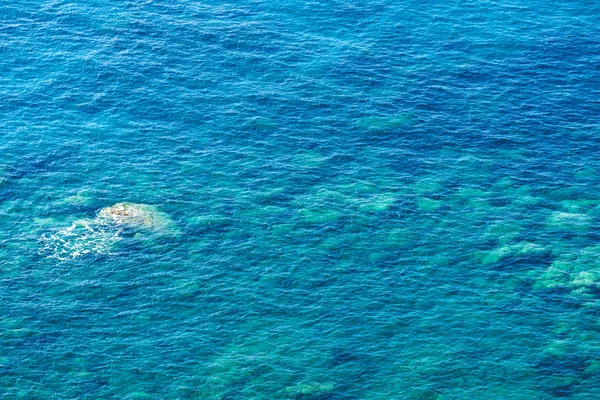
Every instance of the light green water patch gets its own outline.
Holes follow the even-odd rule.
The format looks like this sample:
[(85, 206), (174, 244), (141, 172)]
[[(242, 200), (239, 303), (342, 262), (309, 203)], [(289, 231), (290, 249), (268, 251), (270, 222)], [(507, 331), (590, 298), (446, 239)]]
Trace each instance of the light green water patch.
[(488, 200), (491, 194), (491, 193), (476, 187), (461, 187), (450, 197), (449, 201), (458, 207), (467, 207), (477, 212), (486, 212), (492, 208)]
[(515, 257), (520, 256), (541, 253), (546, 250), (543, 246), (529, 242), (518, 242), (520, 243), (507, 244), (487, 252), (480, 253), (478, 257), (480, 262), (485, 265), (497, 262), (506, 257), (511, 256)]
[(598, 200), (584, 200), (586, 199), (578, 200), (572, 200), (564, 200), (560, 203), (562, 210), (568, 213), (585, 213), (589, 210), (599, 205), (600, 201)]
[[(547, 393), (541, 390), (537, 390), (530, 388), (520, 388), (517, 392), (512, 384), (499, 385), (495, 384), (490, 387), (482, 387), (468, 391), (462, 390), (452, 390), (447, 394), (440, 395), (434, 400), (451, 400), (459, 398), (462, 400), (499, 399), (523, 400), (540, 399), (549, 399)], [(531, 383), (533, 387), (534, 382)]]
[(594, 168), (589, 167), (586, 167), (579, 169), (575, 172), (574, 177), (578, 180), (582, 181), (595, 180), (599, 178), (598, 173), (596, 169)]
[(313, 398), (325, 396), (334, 389), (334, 384), (332, 383), (304, 382), (306, 383), (300, 383), (292, 386), (286, 387), (285, 391), (286, 395), (294, 399), (299, 398)]
[(523, 206), (536, 204), (539, 200), (534, 198), (531, 195), (531, 187), (528, 185), (520, 185), (512, 179), (507, 177), (503, 177), (494, 183), (490, 188), (490, 189), (494, 196), (500, 196), (505, 197), (511, 200), (512, 205)]
[(543, 354), (558, 359), (563, 359), (567, 356), (574, 353), (576, 351), (576, 347), (571, 340), (556, 340), (552, 341), (546, 345), (543, 351)]
[(511, 249), (507, 246), (498, 248), (486, 253), (479, 255), (479, 259), (482, 264), (485, 265), (497, 262), (502, 259), (512, 254)]
[[(204, 380), (198, 388), (200, 398), (222, 398), (241, 396), (248, 398), (310, 398), (331, 392), (334, 388), (332, 381), (318, 376), (330, 359), (328, 354), (306, 345), (316, 340), (304, 336), (299, 336), (296, 330), (288, 329), (281, 331), (275, 321), (262, 318), (245, 320), (241, 332), (248, 333), (231, 344), (226, 346), (201, 369)], [(304, 343), (303, 347), (298, 347), (297, 343)], [(307, 362), (312, 368), (306, 368)], [(270, 397), (264, 395), (271, 392)]]
[[(415, 394), (415, 398), (442, 398), (442, 393), (434, 388), (430, 381), (433, 377), (440, 376), (444, 376), (449, 379), (456, 375), (460, 374), (460, 371), (447, 371), (445, 367), (448, 356), (448, 349), (441, 344), (431, 343), (422, 345), (423, 349), (416, 350), (410, 354), (409, 358), (405, 359), (397, 368), (396, 374), (403, 377), (405, 381), (402, 390), (403, 392), (409, 390)], [(418, 382), (419, 389), (415, 392), (414, 387), (414, 382)]]
[(340, 218), (342, 214), (336, 210), (324, 209), (320, 209), (314, 208), (312, 209), (303, 209), (299, 211), (300, 216), (305, 222), (310, 223), (322, 224), (334, 222)]
[(596, 376), (600, 376), (600, 360), (595, 360), (589, 361), (589, 363), (582, 373), (583, 376), (587, 377)]
[(350, 197), (337, 191), (324, 188), (317, 187), (309, 194), (297, 198), (292, 204), (297, 209), (297, 213), (304, 222), (311, 223), (327, 223), (335, 221), (340, 218), (343, 214), (348, 214), (348, 210), (349, 204), (352, 204), (353, 199)]
[(16, 317), (4, 317), (0, 323), (1, 330), (0, 333), (0, 337), (11, 339), (23, 339), (36, 335), (40, 332), (35, 329), (34, 325), (22, 318)]
[(224, 216), (220, 214), (211, 213), (209, 214), (199, 215), (188, 218), (187, 221), (188, 226), (195, 228), (215, 228), (227, 226), (233, 224), (233, 220), (229, 217)]
[(422, 236), (416, 231), (411, 227), (400, 227), (392, 228), (389, 233), (386, 240), (387, 244), (393, 247), (405, 248), (409, 248), (413, 247), (421, 240)]
[(317, 168), (323, 165), (327, 161), (327, 157), (316, 151), (308, 150), (301, 150), (291, 158), (291, 163), (296, 166), (306, 168)]
[(254, 198), (256, 202), (261, 203), (269, 202), (279, 197), (284, 194), (286, 189), (282, 186), (278, 186), (274, 182), (273, 186), (267, 187), (261, 190), (254, 193)]
[(577, 259), (572, 262), (572, 266), (570, 286), (575, 288), (579, 291), (593, 289), (600, 287), (600, 245), (596, 245), (587, 247), (577, 254)]
[(93, 203), (95, 199), (94, 193), (89, 190), (81, 190), (76, 192), (76, 194), (70, 194), (58, 200), (54, 204), (57, 206), (69, 205), (70, 206), (87, 206)]
[(342, 215), (340, 211), (343, 207), (341, 203), (345, 202), (345, 196), (331, 190), (323, 189), (321, 190), (317, 190), (314, 194), (302, 196), (292, 203), (297, 209), (298, 214), (304, 222), (321, 224), (335, 221)]
[(252, 129), (267, 130), (273, 130), (277, 129), (277, 125), (272, 119), (264, 117), (255, 116), (250, 118), (245, 121), (243, 125)]
[(255, 223), (259, 224), (264, 223), (269, 223), (269, 221), (276, 221), (281, 219), (286, 215), (290, 213), (290, 210), (286, 208), (277, 206), (268, 205), (266, 206), (261, 206), (251, 207), (246, 209), (240, 210), (235, 214), (236, 217), (242, 220), (246, 223)]
[(573, 329), (572, 325), (566, 322), (562, 321), (558, 321), (555, 325), (555, 327), (552, 331), (552, 334), (555, 335), (563, 336), (567, 335), (571, 333)]
[(391, 193), (387, 194), (383, 193), (381, 194), (375, 194), (368, 197), (359, 202), (358, 209), (363, 212), (375, 212), (388, 210), (390, 208), (396, 203), (397, 199), (395, 195)]
[(565, 231), (578, 232), (580, 233), (585, 232), (589, 229), (592, 219), (587, 214), (557, 211), (556, 211), (551, 214), (547, 220), (546, 227), (552, 230), (561, 230)]
[(539, 290), (552, 289), (560, 287), (568, 288), (577, 293), (586, 294), (591, 290), (596, 290), (600, 285), (600, 265), (598, 261), (600, 258), (600, 245), (588, 247), (581, 251), (575, 254), (567, 253), (563, 253), (558, 260), (554, 261), (551, 266), (539, 275), (535, 280), (533, 288)]
[(376, 184), (364, 181), (356, 181), (351, 183), (346, 184), (342, 184), (337, 187), (340, 192), (348, 196), (357, 196), (366, 195), (370, 194), (375, 193), (379, 190)]
[(326, 208), (332, 209), (347, 215), (352, 214), (356, 215), (379, 212), (387, 210), (393, 207), (398, 200), (398, 189), (393, 181), (389, 181), (378, 176), (372, 180), (356, 180), (348, 183), (344, 182), (333, 185), (320, 185), (312, 189), (311, 194), (300, 197), (295, 201), (298, 206), (309, 203), (318, 204)]
[(454, 195), (460, 199), (469, 200), (469, 201), (475, 199), (475, 200), (484, 199), (488, 197), (490, 193), (476, 187), (470, 187), (462, 187), (457, 190)]
[(344, 245), (348, 244), (348, 238), (343, 235), (333, 235), (325, 238), (319, 243), (319, 246), (326, 250), (330, 251), (339, 249), (343, 247)]
[[(514, 199), (512, 202), (513, 205), (519, 207), (525, 207), (530, 208), (530, 207), (540, 203), (542, 199), (538, 197), (526, 195), (523, 195), (519, 197), (513, 197)], [(511, 193), (506, 195), (508, 195), (512, 197)]]
[(579, 192), (579, 188), (575, 186), (571, 186), (567, 187), (563, 187), (551, 190), (550, 190), (543, 195), (548, 199), (554, 200), (558, 202), (565, 200), (578, 199), (581, 195)]
[(52, 228), (58, 226), (61, 222), (65, 222), (56, 218), (50, 217), (35, 217), (37, 218), (33, 218), (33, 222), (34, 226), (40, 230), (41, 230)]
[(507, 220), (501, 220), (492, 223), (485, 228), (484, 237), (487, 239), (493, 239), (497, 240), (501, 243), (507, 243), (511, 241), (515, 238), (519, 236), (523, 229), (523, 221)]
[(600, 205), (598, 206), (592, 207), (592, 208), (587, 210), (586, 213), (588, 215), (595, 221), (599, 221), (597, 220), (600, 219)]
[[(451, 265), (451, 258), (445, 253), (439, 253), (437, 254), (432, 251), (431, 245), (427, 244), (425, 245), (419, 245), (412, 248), (411, 252), (411, 256), (415, 256), (420, 258), (427, 259), (427, 262), (418, 266), (419, 270), (426, 273), (430, 272), (442, 275), (439, 268), (447, 267)], [(383, 253), (382, 252), (382, 256), (387, 254)]]
[(137, 391), (128, 394), (123, 398), (129, 400), (148, 400), (154, 398), (154, 396), (153, 396), (148, 393), (141, 391)]
[(429, 177), (427, 178), (418, 180), (418, 181), (411, 185), (412, 193), (419, 196), (428, 196), (437, 195), (445, 191), (445, 187), (439, 181), (437, 177)]
[(511, 188), (518, 186), (517, 182), (514, 180), (508, 177), (503, 177), (496, 181), (491, 187), (492, 190), (501, 191), (505, 191)]
[(552, 289), (565, 286), (569, 281), (571, 276), (572, 266), (570, 263), (563, 261), (556, 261), (540, 275), (535, 280), (533, 286), (534, 290)]
[(515, 185), (502, 190), (499, 194), (509, 197), (515, 202), (519, 202), (524, 197), (531, 197), (531, 187), (528, 185)]
[(438, 152), (439, 159), (444, 160), (452, 160), (460, 158), (464, 153), (456, 148), (448, 147), (444, 147)]
[(571, 286), (575, 286), (579, 289), (590, 289), (599, 286), (600, 280), (600, 269), (596, 270), (590, 271), (583, 271), (578, 273), (574, 277), (570, 283)]
[(270, 231), (271, 235), (280, 237), (284, 237), (289, 235), (294, 232), (295, 226), (293, 223), (280, 223), (273, 225), (270, 227)]
[(434, 211), (438, 209), (442, 206), (442, 202), (439, 200), (432, 199), (424, 197), (422, 198), (417, 199), (417, 207), (422, 211), (426, 212), (430, 212)]
[(0, 188), (1, 188), (8, 183), (8, 170), (6, 167), (2, 166), (0, 166)]

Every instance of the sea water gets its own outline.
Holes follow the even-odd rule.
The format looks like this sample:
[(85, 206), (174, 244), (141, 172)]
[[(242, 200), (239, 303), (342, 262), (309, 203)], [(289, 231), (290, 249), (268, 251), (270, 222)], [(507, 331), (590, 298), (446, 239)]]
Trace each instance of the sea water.
[[(0, 392), (8, 399), (595, 399), (600, 387), (600, 4), (590, 1), (336, 1), (314, 2), (256, 1), (8, 1), (0, 3)], [(146, 222), (127, 223), (106, 213), (116, 204), (131, 204), (150, 213)]]

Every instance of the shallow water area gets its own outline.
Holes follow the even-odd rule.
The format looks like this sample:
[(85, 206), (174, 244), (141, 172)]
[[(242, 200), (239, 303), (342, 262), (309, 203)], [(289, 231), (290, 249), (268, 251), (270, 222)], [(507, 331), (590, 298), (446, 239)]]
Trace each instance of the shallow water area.
[(1, 3), (0, 37), (0, 285), (0, 391), (6, 398), (225, 399), (595, 399), (600, 388), (600, 245), (600, 104), (600, 7), (588, 2), (409, 2), (251, 3), (181, 1), (175, 4), (97, 1), (84, 4), (53, 2)]

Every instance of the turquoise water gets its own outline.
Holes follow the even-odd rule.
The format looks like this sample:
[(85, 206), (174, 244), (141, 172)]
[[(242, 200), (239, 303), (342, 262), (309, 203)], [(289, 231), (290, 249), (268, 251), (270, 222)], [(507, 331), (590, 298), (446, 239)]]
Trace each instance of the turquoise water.
[[(95, 2), (11, 1), (0, 3), (0, 392), (8, 399), (510, 399), (598, 398), (600, 363), (600, 4), (587, 1), (557, 2), (511, 0), (482, 2), (352, 1), (308, 2)], [(143, 216), (132, 221), (114, 211), (131, 207)]]

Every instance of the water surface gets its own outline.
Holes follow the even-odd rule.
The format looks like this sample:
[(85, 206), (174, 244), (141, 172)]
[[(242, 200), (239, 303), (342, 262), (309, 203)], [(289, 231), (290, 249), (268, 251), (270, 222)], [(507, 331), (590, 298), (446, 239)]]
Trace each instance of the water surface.
[[(497, 1), (442, 2), (332, 1), (320, 3), (183, 1), (174, 3), (89, 1), (11, 1), (0, 3), (0, 391), (12, 399), (157, 399), (594, 399), (600, 388), (600, 162), (600, 8), (595, 2)], [(99, 222), (99, 210), (123, 202), (151, 205), (170, 232)]]

